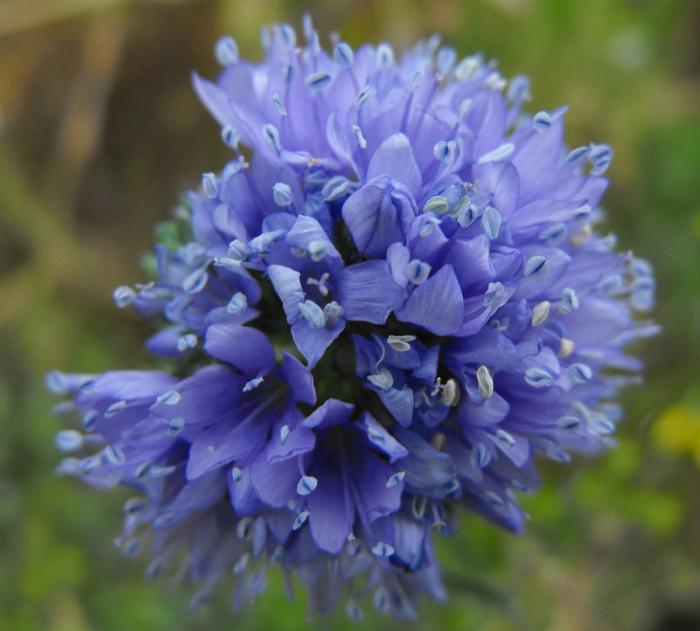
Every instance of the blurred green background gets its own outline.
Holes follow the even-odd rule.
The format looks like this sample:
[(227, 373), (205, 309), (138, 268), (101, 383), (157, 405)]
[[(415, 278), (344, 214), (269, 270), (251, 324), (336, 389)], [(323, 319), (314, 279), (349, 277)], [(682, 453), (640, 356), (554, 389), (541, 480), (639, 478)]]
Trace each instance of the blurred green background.
[[(110, 543), (120, 530), (122, 493), (102, 494), (52, 474), (58, 459), (51, 442), (61, 423), (48, 412), (54, 401), (43, 389), (43, 373), (54, 367), (83, 372), (152, 364), (141, 346), (150, 326), (111, 305), (112, 287), (141, 280), (140, 257), (151, 245), (154, 223), (167, 217), (181, 190), (196, 183), (201, 172), (219, 168), (227, 157), (216, 127), (194, 97), (188, 77), (191, 69), (214, 75), (213, 43), (220, 33), (233, 33), (247, 56), (259, 56), (258, 29), (265, 22), (287, 20), (299, 26), (303, 11), (311, 11), (322, 34), (337, 28), (351, 44), (383, 39), (399, 47), (437, 30), (464, 55), (479, 50), (500, 59), (504, 74), (528, 73), (533, 79), (534, 110), (570, 103), (568, 139), (572, 147), (591, 140), (611, 142), (616, 151), (607, 203), (609, 228), (619, 234), (621, 248), (630, 248), (654, 262), (659, 282), (657, 317), (665, 333), (640, 349), (648, 365), (646, 384), (626, 394), (627, 417), (617, 450), (593, 462), (547, 467), (543, 492), (524, 501), (533, 518), (527, 534), (517, 539), (465, 515), (458, 536), (439, 544), (451, 597), (447, 606), (424, 605), (416, 628), (509, 630), (700, 629), (700, 208), (700, 3), (696, 0), (392, 0), (256, 1), (0, 0), (0, 630), (68, 630), (252, 629), (351, 628), (342, 611), (325, 621), (306, 621), (303, 591), (288, 603), (277, 575), (260, 603), (237, 618), (229, 617), (225, 598), (194, 614), (187, 613), (187, 591), (142, 581), (143, 563), (124, 560)], [(395, 628), (365, 607), (368, 628)]]

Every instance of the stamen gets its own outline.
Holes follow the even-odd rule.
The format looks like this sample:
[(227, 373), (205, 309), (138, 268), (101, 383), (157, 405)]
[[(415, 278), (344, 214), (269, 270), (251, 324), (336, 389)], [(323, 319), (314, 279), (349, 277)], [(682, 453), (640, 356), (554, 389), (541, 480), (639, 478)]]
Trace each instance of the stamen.
[(373, 385), (382, 390), (389, 390), (393, 385), (393, 377), (390, 371), (386, 368), (382, 368), (378, 373), (368, 375), (367, 380)]
[(216, 199), (218, 195), (218, 184), (216, 174), (209, 172), (203, 174), (201, 182), (203, 192), (206, 197), (210, 199)]
[(533, 309), (532, 317), (531, 322), (533, 327), (538, 327), (545, 323), (549, 315), (551, 307), (551, 303), (545, 300), (537, 303)]
[(496, 438), (504, 445), (509, 448), (514, 447), (516, 443), (515, 440), (511, 434), (505, 430), (500, 428), (496, 430)]
[(284, 117), (288, 114), (285, 106), (278, 94), (274, 94), (272, 99), (274, 107), (280, 116)]
[(247, 258), (249, 251), (248, 247), (245, 242), (239, 239), (235, 239), (229, 243), (228, 248), (228, 256), (236, 261), (241, 262)]
[(453, 161), (456, 153), (457, 146), (455, 141), (451, 140), (449, 141), (440, 141), (434, 145), (433, 153), (436, 159), (445, 163), (449, 163)]
[(177, 342), (177, 347), (178, 351), (182, 353), (192, 348), (196, 347), (198, 340), (196, 335), (190, 333), (180, 337)]
[(381, 43), (377, 46), (376, 53), (376, 63), (379, 68), (384, 69), (388, 68), (394, 64), (394, 53), (392, 48), (389, 44), (385, 43)]
[(297, 494), (302, 496), (306, 496), (313, 492), (317, 488), (318, 482), (317, 478), (307, 475), (303, 475), (299, 480), (296, 488)]
[(560, 358), (565, 358), (569, 356), (574, 352), (575, 348), (575, 343), (571, 340), (567, 338), (562, 337), (561, 340), (559, 354), (558, 354)]
[(298, 514), (293, 523), (292, 528), (293, 531), (299, 530), (302, 526), (307, 520), (309, 516), (309, 511), (303, 510)]
[(280, 229), (278, 230), (273, 230), (268, 232), (264, 232), (251, 240), (248, 247), (256, 254), (263, 255), (269, 252), (270, 246), (278, 239), (285, 235), (285, 231)]
[(224, 143), (229, 147), (233, 149), (237, 149), (240, 137), (236, 129), (229, 125), (227, 125), (222, 128), (221, 133), (221, 137)]
[(425, 282), (429, 277), (431, 270), (431, 266), (428, 264), (418, 259), (413, 259), (406, 265), (406, 274), (409, 281), (415, 285), (419, 285)]
[(215, 46), (215, 56), (219, 64), (225, 67), (233, 64), (237, 62), (239, 58), (239, 52), (238, 47), (234, 39), (228, 35), (218, 40)]
[(344, 42), (339, 42), (336, 46), (334, 50), (334, 60), (339, 64), (343, 66), (348, 67), (352, 65), (354, 60), (354, 54), (352, 48), (348, 44)]
[(253, 535), (254, 530), (253, 527), (253, 520), (250, 516), (246, 516), (241, 518), (239, 522), (236, 525), (236, 533), (239, 539), (244, 540), (249, 540)]
[(573, 430), (578, 429), (581, 425), (581, 420), (577, 417), (571, 415), (567, 415), (559, 418), (556, 422), (557, 427), (568, 430)]
[(555, 245), (561, 242), (566, 237), (567, 231), (567, 226), (563, 223), (559, 223), (548, 227), (539, 234), (539, 238), (551, 245)]
[(281, 207), (288, 207), (292, 205), (293, 201), (293, 196), (291, 187), (287, 183), (278, 182), (273, 185), (273, 199), (276, 204)]
[(285, 424), (281, 426), (279, 434), (280, 436), (280, 441), (283, 446), (286, 442), (288, 438), (290, 433), (290, 429), (288, 425), (286, 424)]
[(284, 45), (288, 50), (293, 50), (296, 45), (296, 34), (294, 30), (290, 25), (286, 24), (279, 24), (276, 29), (276, 34)]
[(361, 129), (357, 124), (352, 124), (352, 130), (355, 135), (358, 144), (361, 149), (367, 149), (367, 141)]
[(531, 386), (537, 388), (546, 388), (551, 386), (554, 381), (552, 376), (546, 371), (540, 368), (534, 367), (530, 367), (525, 372), (525, 381)]
[(356, 623), (361, 623), (363, 620), (363, 614), (361, 609), (358, 604), (355, 600), (350, 598), (346, 603), (346, 614), (350, 620)]
[(200, 268), (189, 274), (182, 282), (181, 286), (184, 292), (188, 294), (195, 294), (201, 292), (205, 287), (208, 281), (208, 275), (206, 269)]
[(564, 314), (573, 312), (579, 309), (580, 303), (577, 294), (573, 288), (566, 288), (562, 291), (561, 302), (559, 308), (559, 312)]
[(168, 422), (168, 428), (166, 432), (167, 436), (172, 437), (179, 435), (183, 430), (186, 424), (184, 418), (180, 417), (175, 417)]
[(115, 289), (113, 293), (113, 299), (117, 308), (124, 308), (130, 305), (136, 300), (137, 296), (136, 292), (130, 286), (120, 286)]
[(248, 305), (248, 300), (246, 294), (240, 292), (236, 292), (232, 297), (227, 305), (226, 310), (229, 314), (234, 315), (238, 315), (246, 309)]
[(589, 151), (589, 147), (585, 146), (580, 146), (570, 151), (564, 160), (564, 163), (570, 165), (576, 165), (580, 164), (584, 162)]
[(398, 485), (404, 480), (406, 473), (405, 471), (400, 471), (391, 475), (388, 479), (386, 483), (386, 488), (392, 488)]
[(516, 102), (529, 99), (529, 89), (530, 87), (528, 78), (522, 75), (515, 75), (510, 81), (507, 92), (507, 99), (511, 102)]
[(83, 446), (84, 440), (83, 434), (75, 430), (64, 430), (57, 433), (54, 438), (54, 444), (59, 451), (66, 453), (78, 450)]
[(441, 401), (443, 405), (455, 407), (458, 403), (460, 398), (460, 391), (455, 379), (451, 378), (443, 385), (442, 392)]
[(377, 610), (383, 613), (388, 613), (390, 610), (391, 604), (390, 606), (389, 596), (385, 587), (381, 586), (375, 591), (373, 598), (373, 604)]
[(387, 339), (388, 346), (394, 350), (398, 352), (405, 352), (410, 351), (411, 347), (410, 342), (415, 341), (416, 336), (412, 335), (389, 335)]
[(434, 231), (437, 226), (441, 224), (440, 219), (434, 216), (427, 216), (423, 224), (419, 230), (419, 235), (422, 237), (426, 237), (431, 235)]
[(390, 544), (380, 541), (372, 548), (372, 552), (374, 555), (387, 558), (393, 555), (395, 551), (393, 547)]
[(538, 278), (546, 275), (548, 271), (548, 263), (546, 258), (540, 255), (536, 255), (529, 258), (525, 264), (524, 271), (524, 276), (530, 278)]
[(594, 176), (598, 176), (605, 173), (612, 161), (613, 155), (613, 150), (608, 144), (593, 144), (592, 142), (588, 155), (588, 159), (593, 165), (589, 173)]
[(455, 68), (454, 73), (457, 81), (468, 81), (474, 78), (481, 66), (481, 60), (477, 55), (472, 55), (462, 60)]
[(423, 496), (414, 496), (412, 500), (411, 505), (412, 514), (416, 519), (421, 520), (424, 516), (427, 505), (427, 497)]
[(434, 448), (438, 451), (442, 450), (446, 442), (446, 435), (441, 432), (436, 432), (432, 437), (431, 442)]
[(569, 108), (565, 106), (557, 109), (551, 112), (541, 111), (535, 114), (532, 120), (532, 125), (536, 132), (543, 133), (549, 130), (554, 122), (560, 118)]
[(497, 309), (504, 305), (508, 300), (509, 296), (506, 288), (500, 281), (489, 283), (484, 300), (484, 306), (493, 309)]
[(166, 392), (159, 396), (156, 400), (157, 405), (161, 404), (164, 405), (173, 406), (179, 404), (181, 400), (181, 394), (175, 390), (171, 390)]
[(332, 78), (330, 74), (326, 72), (319, 72), (313, 74), (306, 77), (306, 82), (307, 86), (314, 91), (319, 91), (328, 86), (332, 82)]
[(242, 390), (244, 392), (248, 392), (255, 389), (264, 381), (264, 377), (257, 377), (248, 381), (244, 386)]
[(323, 260), (327, 256), (328, 252), (328, 242), (324, 240), (313, 240), (309, 243), (308, 248), (309, 254), (311, 258), (314, 262), (319, 262)]
[(495, 240), (499, 234), (502, 222), (502, 217), (498, 210), (491, 206), (488, 206), (485, 210), (482, 216), (481, 223), (485, 233), (490, 240)]
[(307, 320), (312, 327), (317, 328), (324, 328), (326, 322), (324, 312), (316, 303), (311, 300), (305, 300), (304, 302), (299, 304), (298, 308), (303, 317)]
[(575, 363), (569, 366), (569, 371), (574, 381), (581, 384), (586, 383), (591, 380), (593, 376), (593, 372), (591, 368), (586, 364), (580, 363)]
[(118, 467), (123, 465), (126, 461), (126, 457), (124, 453), (120, 447), (115, 445), (108, 445), (104, 450), (104, 454), (109, 463), (113, 465)]
[(494, 385), (492, 376), (487, 366), (481, 365), (476, 372), (477, 384), (482, 397), (489, 400), (492, 396), (494, 391)]
[(366, 86), (358, 93), (357, 97), (357, 101), (358, 105), (361, 105), (367, 100), (376, 94), (376, 88), (371, 84)]
[(487, 466), (490, 461), (491, 457), (489, 452), (485, 445), (481, 442), (477, 442), (473, 447), (471, 455), (471, 461), (477, 468), (482, 469)]
[(446, 213), (449, 209), (449, 204), (448, 199), (441, 195), (436, 195), (429, 198), (425, 203), (423, 207), (423, 212), (432, 212), (438, 214), (442, 214)]
[(267, 143), (273, 151), (279, 154), (281, 150), (280, 137), (278, 129), (274, 125), (270, 124), (263, 125), (263, 135)]
[(344, 176), (335, 176), (326, 182), (321, 192), (325, 201), (334, 201), (343, 197), (350, 193), (354, 183)]
[(493, 72), (488, 75), (484, 81), (484, 85), (494, 91), (501, 91), (505, 89), (507, 82), (499, 72)]
[(340, 305), (335, 301), (331, 301), (324, 306), (323, 311), (325, 317), (326, 325), (332, 327), (342, 318), (344, 311), (341, 305)]

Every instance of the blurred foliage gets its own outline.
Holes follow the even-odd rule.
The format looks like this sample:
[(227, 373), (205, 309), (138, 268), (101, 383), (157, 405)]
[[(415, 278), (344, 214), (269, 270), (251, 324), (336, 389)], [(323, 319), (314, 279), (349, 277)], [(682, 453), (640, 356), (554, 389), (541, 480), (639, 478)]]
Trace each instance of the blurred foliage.
[[(153, 364), (140, 345), (150, 325), (111, 306), (111, 287), (141, 279), (140, 257), (151, 245), (154, 224), (166, 218), (181, 189), (196, 183), (199, 173), (222, 166), (226, 155), (215, 126), (197, 102), (188, 83), (191, 68), (213, 75), (212, 45), (219, 33), (233, 32), (246, 55), (259, 56), (258, 30), (264, 22), (287, 20), (299, 25), (302, 12), (311, 11), (321, 32), (337, 28), (351, 44), (384, 38), (399, 47), (437, 30), (464, 54), (479, 50), (498, 58), (506, 75), (524, 72), (533, 78), (534, 110), (570, 103), (568, 136), (571, 146), (606, 139), (617, 150), (606, 207), (622, 248), (633, 248), (653, 262), (659, 278), (659, 304), (655, 314), (665, 334), (640, 349), (649, 368), (645, 384), (627, 393), (627, 417), (618, 449), (594, 462), (544, 467), (542, 492), (522, 499), (533, 518), (527, 535), (516, 539), (466, 514), (453, 538), (439, 543), (451, 599), (446, 606), (424, 605), (418, 629), (557, 629), (700, 629), (700, 383), (700, 198), (697, 193), (700, 158), (700, 4), (695, 0), (286, 0), (257, 1), (1, 0), (0, 5), (0, 505), (0, 630), (35, 631), (202, 629), (223, 626), (244, 630), (306, 629), (304, 591), (288, 602), (279, 576), (272, 574), (270, 589), (255, 607), (232, 619), (225, 596), (198, 613), (187, 613), (187, 590), (142, 580), (143, 563), (124, 560), (109, 543), (119, 530), (121, 494), (104, 495), (55, 476), (52, 437), (61, 422), (48, 413), (54, 402), (43, 389), (42, 374), (54, 367), (80, 371)], [(352, 627), (341, 612), (315, 625), (340, 629)], [(365, 608), (369, 628), (394, 628)]]

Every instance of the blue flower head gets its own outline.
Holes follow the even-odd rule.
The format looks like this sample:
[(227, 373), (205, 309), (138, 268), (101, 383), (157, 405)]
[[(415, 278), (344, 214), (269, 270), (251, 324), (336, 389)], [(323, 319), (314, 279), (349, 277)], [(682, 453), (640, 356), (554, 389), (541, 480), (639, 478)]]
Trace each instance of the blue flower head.
[(190, 192), (173, 237), (156, 246), (151, 282), (114, 291), (118, 307), (130, 305), (163, 325), (146, 343), (152, 352), (176, 362), (176, 373), (130, 369), (95, 375), (50, 374), (49, 385), (56, 393), (71, 395), (83, 426), (58, 433), (56, 446), (69, 453), (58, 469), (99, 487), (129, 486), (136, 496), (125, 504), (125, 524), (119, 543), (126, 554), (148, 551), (150, 576), (184, 562), (186, 577), (200, 586), (192, 605), (201, 604), (219, 581), (233, 582), (235, 603), (242, 604), (263, 591), (269, 566), (297, 575), (308, 588), (313, 609), (324, 612), (340, 602), (357, 619), (367, 602), (397, 617), (414, 617), (417, 596), (445, 597), (431, 543), (436, 531), (449, 532), (459, 504), (510, 530), (522, 531), (524, 519), (516, 493), (536, 490), (538, 458), (566, 462), (576, 453), (595, 453), (608, 446), (622, 413), (614, 402), (619, 388), (635, 380), (641, 364), (623, 351), (629, 341), (657, 332), (655, 326), (635, 319), (632, 311), (651, 308), (655, 284), (648, 263), (615, 251), (615, 239), (596, 232), (612, 149), (599, 143), (571, 149), (563, 141), (565, 109), (532, 113), (522, 110), (529, 86), (522, 76), (508, 81), (480, 55), (460, 59), (433, 37), (398, 57), (386, 43), (353, 50), (341, 40), (325, 51), (308, 19), (303, 47), (289, 25), (276, 25), (263, 31), (265, 59), (256, 64), (240, 60), (234, 40), (224, 37), (215, 48), (223, 70), (215, 83), (194, 75), (195, 91), (219, 123), (232, 160), (218, 173), (204, 173), (199, 190)]

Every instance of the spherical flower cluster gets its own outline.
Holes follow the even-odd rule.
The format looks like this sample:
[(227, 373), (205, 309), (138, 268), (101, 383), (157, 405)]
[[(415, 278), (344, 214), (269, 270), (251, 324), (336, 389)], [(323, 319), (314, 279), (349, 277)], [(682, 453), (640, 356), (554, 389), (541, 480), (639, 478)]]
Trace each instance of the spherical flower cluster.
[(224, 37), (215, 48), (224, 71), (215, 83), (194, 76), (196, 92), (219, 123), (233, 158), (219, 174), (204, 173), (199, 191), (190, 193), (167, 242), (155, 247), (156, 277), (146, 284), (116, 289), (115, 300), (168, 323), (146, 343), (154, 354), (169, 357), (175, 371), (127, 370), (95, 375), (50, 374), (50, 388), (72, 396), (84, 427), (57, 434), (58, 447), (74, 452), (59, 468), (99, 487), (128, 486), (137, 494), (125, 504), (125, 526), (117, 542), (128, 556), (148, 548), (150, 576), (178, 564), (180, 575), (200, 585), (192, 603), (201, 603), (221, 579), (233, 580), (235, 605), (254, 598), (265, 586), (267, 568), (274, 564), (305, 582), (313, 609), (324, 612), (341, 601), (352, 618), (361, 616), (360, 603), (367, 594), (378, 609), (400, 617), (413, 617), (417, 595), (445, 598), (432, 548), (433, 532), (453, 529), (456, 507), (465, 506), (513, 532), (523, 529), (524, 516), (515, 495), (537, 488), (536, 458), (567, 462), (573, 452), (593, 453), (609, 445), (621, 413), (614, 400), (620, 387), (636, 379), (640, 364), (622, 350), (630, 340), (656, 332), (653, 325), (633, 320), (632, 310), (650, 308), (655, 287), (648, 263), (615, 251), (615, 238), (595, 233), (612, 150), (602, 143), (568, 149), (563, 140), (565, 108), (528, 114), (521, 109), (529, 94), (526, 78), (506, 79), (479, 55), (462, 59), (434, 38), (420, 43), (398, 60), (389, 44), (353, 49), (340, 40), (327, 52), (307, 19), (303, 47), (287, 24), (264, 30), (265, 59), (259, 64), (240, 60), (234, 39)]

